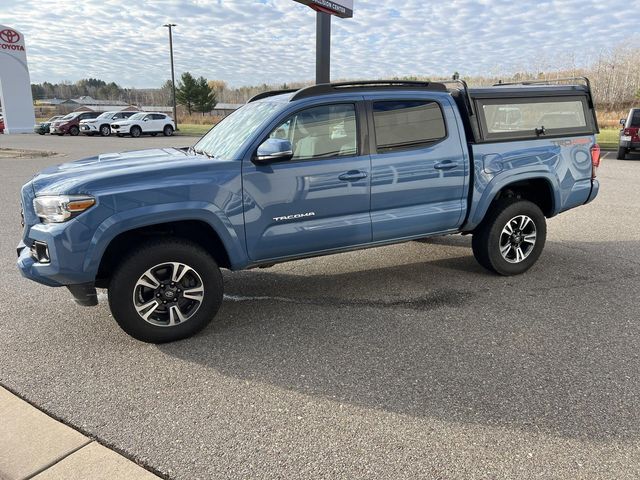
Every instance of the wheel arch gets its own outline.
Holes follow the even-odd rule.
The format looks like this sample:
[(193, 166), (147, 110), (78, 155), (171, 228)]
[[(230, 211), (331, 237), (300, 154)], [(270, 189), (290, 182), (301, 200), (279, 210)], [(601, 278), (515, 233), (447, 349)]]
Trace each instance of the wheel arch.
[(509, 197), (519, 198), (530, 201), (539, 206), (546, 218), (554, 217), (558, 212), (561, 204), (560, 189), (556, 186), (557, 180), (550, 174), (540, 174), (533, 176), (529, 175), (516, 175), (508, 178), (486, 189), (473, 214), (464, 226), (462, 231), (471, 231), (480, 224), (494, 203), (502, 198)]
[(110, 272), (115, 260), (142, 239), (171, 235), (193, 241), (209, 251), (216, 260), (220, 267), (232, 269), (242, 268), (248, 264), (244, 242), (244, 232), (237, 232), (224, 213), (213, 209), (211, 205), (200, 205), (200, 202), (189, 202), (182, 204), (155, 205), (153, 209), (141, 208), (119, 213), (108, 218), (96, 229), (89, 248), (85, 255), (84, 270), (96, 278), (103, 280)]
[(114, 237), (107, 246), (100, 260), (96, 276), (96, 287), (106, 287), (119, 259), (129, 251), (132, 245), (138, 245), (144, 242), (167, 236), (191, 241), (206, 250), (216, 261), (220, 268), (231, 268), (232, 266), (226, 247), (215, 229), (208, 223), (202, 220), (179, 220), (177, 221), (159, 223), (127, 230)]

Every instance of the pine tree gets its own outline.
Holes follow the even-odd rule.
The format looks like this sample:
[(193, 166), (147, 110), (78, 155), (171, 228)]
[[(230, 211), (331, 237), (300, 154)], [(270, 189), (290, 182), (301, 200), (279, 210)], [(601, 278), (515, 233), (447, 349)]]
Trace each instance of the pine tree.
[(213, 110), (217, 102), (215, 91), (210, 86), (205, 78), (201, 76), (197, 79), (196, 84), (197, 95), (195, 101), (195, 110), (202, 113), (202, 115)]
[(186, 72), (181, 75), (181, 80), (178, 84), (176, 90), (176, 101), (187, 108), (189, 115), (191, 115), (198, 98), (198, 83), (194, 77), (188, 72)]

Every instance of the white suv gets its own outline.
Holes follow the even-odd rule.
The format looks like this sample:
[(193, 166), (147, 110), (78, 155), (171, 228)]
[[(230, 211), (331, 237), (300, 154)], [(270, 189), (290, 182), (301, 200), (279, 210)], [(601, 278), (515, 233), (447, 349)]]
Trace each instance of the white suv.
[(120, 137), (124, 135), (130, 135), (137, 138), (144, 134), (148, 134), (155, 136), (160, 133), (166, 136), (171, 136), (175, 129), (175, 125), (172, 119), (165, 114), (154, 112), (149, 113), (145, 112), (140, 112), (133, 115), (126, 120), (113, 122), (111, 125), (111, 132)]
[(111, 128), (110, 124), (115, 121), (127, 119), (138, 112), (134, 111), (111, 111), (109, 112), (104, 112), (96, 118), (92, 119), (81, 120), (79, 124), (80, 129), (80, 133), (91, 136), (99, 133), (102, 136), (109, 136), (111, 133)]

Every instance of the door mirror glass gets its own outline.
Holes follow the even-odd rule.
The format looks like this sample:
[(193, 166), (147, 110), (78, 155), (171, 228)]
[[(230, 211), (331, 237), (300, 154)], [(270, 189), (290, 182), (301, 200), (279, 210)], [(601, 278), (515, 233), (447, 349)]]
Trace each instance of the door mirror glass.
[(254, 162), (260, 164), (266, 164), (278, 161), (289, 161), (293, 155), (292, 146), (290, 141), (286, 139), (274, 138), (269, 138), (259, 146), (255, 157), (254, 158)]

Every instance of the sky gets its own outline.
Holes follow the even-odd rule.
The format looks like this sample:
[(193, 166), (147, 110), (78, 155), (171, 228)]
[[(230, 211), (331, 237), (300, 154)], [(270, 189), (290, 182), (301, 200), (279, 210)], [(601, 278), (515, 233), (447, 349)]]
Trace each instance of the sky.
[[(168, 22), (179, 24), (174, 31), (174, 49), (177, 75), (187, 70), (198, 76), (226, 81), (231, 86), (269, 84), (313, 80), (315, 73), (315, 11), (292, 0), (100, 0), (96, 1), (38, 0), (0, 0), (0, 23), (17, 29), (25, 35), (32, 83), (76, 81), (82, 78), (92, 77), (115, 82), (124, 87), (157, 87), (170, 77), (168, 32), (162, 25)], [(332, 18), (332, 79), (451, 75), (455, 70), (464, 75), (503, 75), (525, 70), (548, 71), (559, 67), (588, 65), (602, 52), (624, 43), (629, 36), (640, 33), (640, 0), (617, 0), (354, 0), (354, 18), (348, 19)]]

